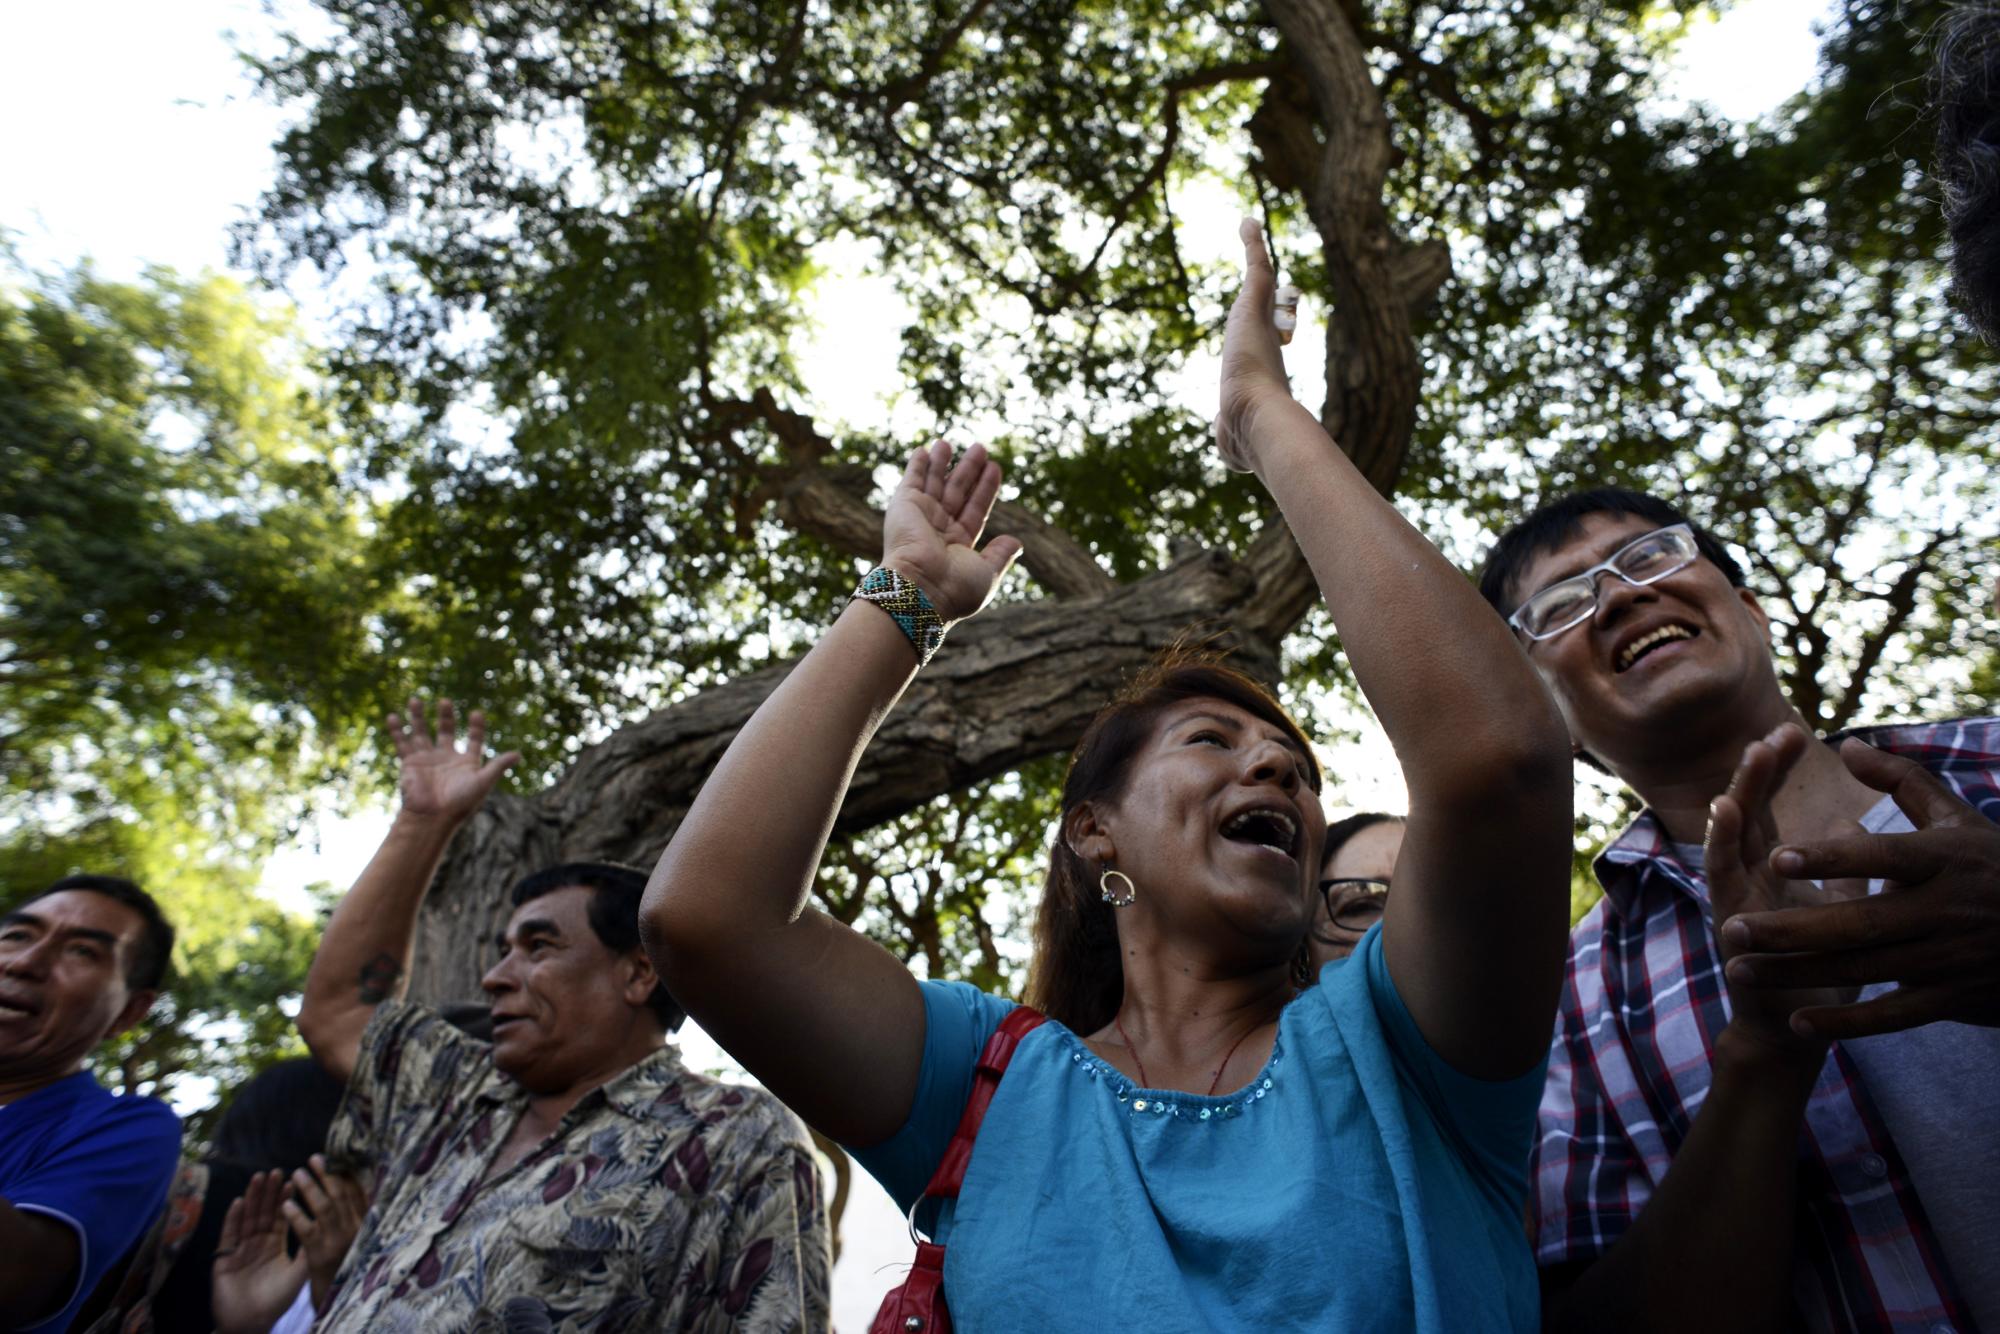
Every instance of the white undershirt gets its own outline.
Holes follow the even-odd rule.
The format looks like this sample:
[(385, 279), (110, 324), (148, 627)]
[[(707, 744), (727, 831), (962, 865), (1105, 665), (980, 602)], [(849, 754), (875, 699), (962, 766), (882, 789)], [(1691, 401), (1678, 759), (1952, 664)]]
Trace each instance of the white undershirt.
[(312, 1302), (310, 1281), (302, 1286), (293, 1303), (271, 1328), (270, 1334), (308, 1334), (316, 1318), (316, 1313)]

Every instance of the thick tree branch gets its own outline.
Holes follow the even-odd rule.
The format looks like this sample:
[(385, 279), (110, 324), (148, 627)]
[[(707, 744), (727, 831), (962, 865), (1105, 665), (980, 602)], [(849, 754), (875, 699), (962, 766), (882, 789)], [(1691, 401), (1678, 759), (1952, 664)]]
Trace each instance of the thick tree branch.
[(1421, 374), (1413, 336), (1414, 313), (1449, 273), (1448, 262), (1439, 245), (1410, 247), (1393, 232), (1384, 202), (1384, 188), (1394, 157), (1386, 110), (1368, 66), (1365, 44), (1350, 15), (1341, 7), (1311, 0), (1266, 0), (1311, 98), (1311, 123), (1301, 125), (1297, 112), (1273, 114), (1266, 135), (1296, 159), (1316, 123), (1325, 137), (1302, 188), (1307, 210), (1321, 241), (1334, 303), (1327, 336), (1327, 397), (1321, 421), (1373, 484), (1386, 494), (1394, 488), (1414, 427)]
[[(826, 464), (836, 446), (807, 416), (781, 407), (768, 389), (759, 389), (749, 400), (719, 400), (710, 406), (715, 431), (728, 436), (754, 422), (768, 427), (785, 454), (787, 464), (769, 471), (737, 508), (738, 527), (746, 529), (773, 504), (778, 518), (793, 530), (819, 538), (835, 548), (867, 560), (880, 553), (881, 513), (867, 502), (874, 485), (867, 471), (857, 466)], [(1012, 535), (1023, 541), (1022, 565), (1052, 597), (1067, 598), (1104, 596), (1118, 585), (1076, 538), (1016, 503), (1003, 502), (995, 507), (988, 533)]]
[(1118, 587), (1117, 581), (1100, 566), (1093, 555), (1069, 533), (1015, 502), (1002, 501), (995, 506), (988, 527), (989, 535), (1013, 535), (1023, 543), (1022, 566), (1054, 597), (1065, 599), (1107, 596)]
[[(1215, 632), (1237, 648), (1237, 665), (1275, 682), (1279, 639), (1262, 631), (1277, 619), (1250, 563), (1209, 551), (1101, 598), (1001, 606), (958, 628), (885, 723), (858, 768), (837, 828), (869, 828), (945, 793), (1070, 747), (1095, 711), (1136, 671), (1193, 627)], [(419, 925), (420, 962), (411, 975), (427, 1000), (476, 995), (481, 947), (505, 921), (504, 887), (531, 869), (567, 860), (613, 860), (644, 866), (655, 860), (737, 730), (792, 667), (787, 663), (714, 687), (619, 731), (584, 752), (557, 783), (536, 797), (494, 796), (456, 840)]]
[(1867, 684), (1873, 677), (1889, 644), (1901, 631), (1915, 611), (1922, 582), (1935, 566), (1938, 555), (1958, 535), (1955, 529), (1937, 533), (1910, 558), (1882, 600), (1887, 605), (1887, 613), (1882, 622), (1864, 636), (1846, 685), (1832, 703), (1826, 718), (1827, 728), (1835, 730), (1847, 726), (1859, 710)]
[(1253, 633), (1281, 641), (1320, 598), (1318, 585), (1288, 526), (1275, 518), (1266, 523), (1244, 560), (1258, 591), (1255, 604), (1245, 609), (1244, 622)]
[[(807, 468), (786, 481), (776, 501), (776, 516), (791, 529), (814, 536), (852, 555), (871, 560), (881, 552), (881, 513), (866, 500), (873, 480), (860, 468)], [(1011, 534), (1023, 542), (1022, 565), (1050, 595), (1063, 600), (1109, 595), (1118, 585), (1085, 548), (1065, 531), (1012, 501), (996, 505), (988, 527), (989, 535)]]

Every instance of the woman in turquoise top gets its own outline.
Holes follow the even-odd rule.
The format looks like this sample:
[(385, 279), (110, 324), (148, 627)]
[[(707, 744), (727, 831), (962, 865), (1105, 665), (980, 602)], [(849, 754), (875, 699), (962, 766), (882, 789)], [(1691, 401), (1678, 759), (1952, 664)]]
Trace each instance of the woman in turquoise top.
[[(1022, 1041), (982, 1128), (959, 1200), (930, 1224), (947, 1248), (945, 1292), (960, 1330), (1314, 1328), (1527, 1331), (1537, 1324), (1534, 1274), (1521, 1226), (1525, 1163), (1566, 947), (1571, 788), (1564, 725), (1503, 625), (1453, 567), (1374, 492), (1288, 390), (1272, 321), (1273, 281), (1255, 223), (1244, 223), (1247, 281), (1228, 322), (1217, 440), (1225, 462), (1253, 470), (1275, 498), (1315, 573), (1357, 678), (1399, 753), (1409, 788), (1408, 827), (1384, 921), (1313, 987), (1300, 986), (1324, 832), (1319, 771), (1303, 735), (1269, 696), (1237, 674), (1203, 663), (1166, 664), (1098, 718), (1073, 757), (1041, 908), (1029, 998), (1053, 1019)], [(917, 983), (893, 956), (805, 904), (854, 764), (918, 666), (929, 606), (945, 624), (983, 608), (1020, 547), (1011, 537), (976, 545), (1001, 477), (977, 445), (956, 464), (942, 444), (915, 454), (884, 515), (884, 568), (863, 590), (888, 589), (896, 615), (856, 600), (762, 706), (716, 767), (653, 875), (645, 911), (649, 942), (678, 999), (723, 1046), (821, 1131), (848, 1145), (906, 1207), (919, 1195), (957, 1121), (978, 1052), (1011, 1003), (958, 984)]]

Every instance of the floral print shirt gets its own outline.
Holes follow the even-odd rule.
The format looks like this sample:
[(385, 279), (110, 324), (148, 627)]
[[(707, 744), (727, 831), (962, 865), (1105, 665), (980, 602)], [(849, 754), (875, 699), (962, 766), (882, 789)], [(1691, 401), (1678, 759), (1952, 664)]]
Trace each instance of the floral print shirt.
[(371, 1209), (341, 1270), (319, 1330), (443, 1334), (529, 1328), (555, 1331), (816, 1331), (828, 1328), (829, 1235), (817, 1164), (802, 1124), (769, 1094), (691, 1074), (668, 1045), (576, 1103), (553, 1134), (518, 1163), (487, 1181), (488, 1169), (527, 1105), (526, 1092), (494, 1066), (490, 1046), (465, 1035), (427, 1007), (393, 1000), (380, 1006), (368, 1027), (327, 1151), (336, 1164), (375, 1164), (377, 1175)]

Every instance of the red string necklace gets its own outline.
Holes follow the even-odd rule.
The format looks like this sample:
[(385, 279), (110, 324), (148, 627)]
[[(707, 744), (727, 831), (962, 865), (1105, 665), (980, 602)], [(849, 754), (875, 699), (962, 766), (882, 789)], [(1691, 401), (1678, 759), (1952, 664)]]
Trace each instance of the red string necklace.
[[(1262, 1025), (1254, 1025), (1239, 1036), (1224, 1055), (1204, 1096), (1214, 1096), (1222, 1075), (1231, 1059), (1247, 1037)], [(1114, 1014), (1114, 1027), (1127, 1047), (1137, 1067), (1141, 1086), (1148, 1088), (1154, 1087), (1146, 1073), (1143, 1062), (1133, 1042), (1122, 1026), (1122, 1021)]]

